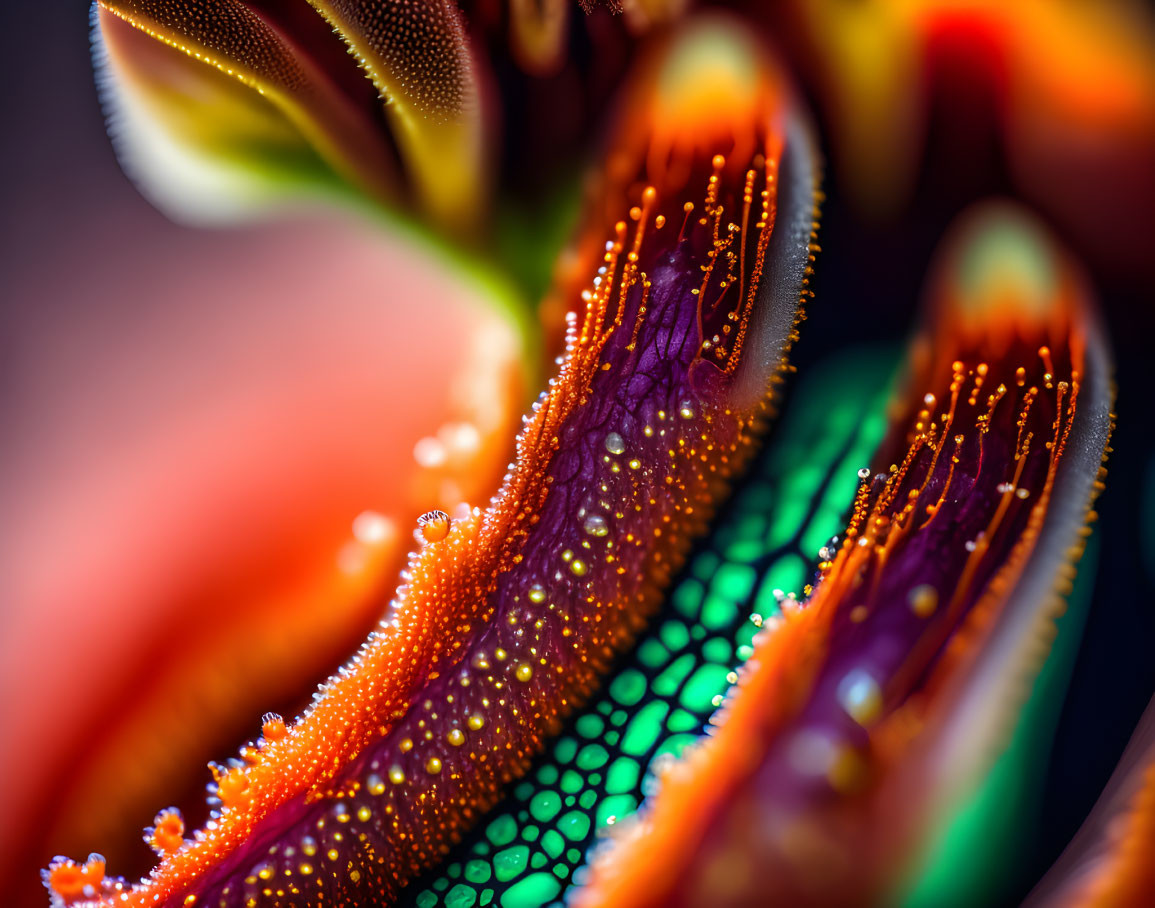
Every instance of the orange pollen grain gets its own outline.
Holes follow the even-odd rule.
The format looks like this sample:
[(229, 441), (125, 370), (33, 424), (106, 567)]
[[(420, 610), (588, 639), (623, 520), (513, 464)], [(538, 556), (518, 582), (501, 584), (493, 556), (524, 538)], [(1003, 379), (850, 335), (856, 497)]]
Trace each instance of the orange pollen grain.
[(433, 543), (442, 541), (447, 537), (450, 527), (450, 519), (446, 513), (435, 509), (424, 514), (417, 520), (422, 536), (426, 542)]

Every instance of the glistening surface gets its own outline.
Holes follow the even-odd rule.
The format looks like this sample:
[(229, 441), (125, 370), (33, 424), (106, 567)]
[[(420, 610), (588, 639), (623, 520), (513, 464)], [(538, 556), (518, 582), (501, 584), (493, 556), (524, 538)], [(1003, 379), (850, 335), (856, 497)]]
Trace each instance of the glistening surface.
[(868, 462), (885, 429), (885, 399), (896, 356), (889, 352), (867, 351), (822, 362), (797, 383), (766, 448), (718, 522), (716, 532), (697, 550), (661, 613), (598, 696), (574, 716), (564, 732), (490, 817), (464, 838), (440, 867), (403, 890), (403, 904), (418, 906), (531, 908), (560, 902), (569, 886), (581, 882), (587, 853), (611, 827), (632, 815), (653, 785), (652, 768), (657, 761), (676, 756), (709, 727), (709, 719), (735, 677), (732, 673), (748, 657), (761, 618), (776, 614), (782, 594), (802, 596), (822, 548), (841, 528), (859, 482), (857, 470)]

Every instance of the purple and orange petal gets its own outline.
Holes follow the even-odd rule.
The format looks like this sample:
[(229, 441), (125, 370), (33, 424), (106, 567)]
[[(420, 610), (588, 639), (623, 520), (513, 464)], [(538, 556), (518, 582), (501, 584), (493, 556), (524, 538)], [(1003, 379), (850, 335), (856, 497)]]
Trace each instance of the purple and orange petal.
[(934, 286), (929, 321), (912, 349), (910, 374), (892, 409), (891, 430), (862, 478), (847, 529), (824, 549), (813, 594), (804, 602), (785, 601), (782, 617), (767, 620), (749, 664), (719, 715), (715, 732), (666, 773), (647, 813), (596, 860), (581, 906), (809, 904), (871, 903), (892, 897), (919, 859), (933, 825), (963, 799), (997, 753), (1048, 647), (1083, 543), (1113, 421), (1108, 357), (1078, 273), (1032, 220), (996, 206), (972, 215), (958, 233)]

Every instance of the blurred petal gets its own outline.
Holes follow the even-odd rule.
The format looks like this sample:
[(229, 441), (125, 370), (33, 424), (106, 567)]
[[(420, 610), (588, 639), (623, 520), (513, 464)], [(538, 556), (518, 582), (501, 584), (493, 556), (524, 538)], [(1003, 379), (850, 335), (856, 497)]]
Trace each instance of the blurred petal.
[(485, 153), (477, 76), (454, 5), (391, 4), (389, 9), (350, 3), (309, 6), (304, 0), (275, 5), (259, 0), (197, 0), (192, 4), (175, 4), (162, 0), (102, 0), (96, 8), (98, 59), (111, 126), (126, 166), (150, 196), (169, 211), (194, 219), (230, 218), (258, 204), (281, 200), (292, 191), (359, 193), (387, 208), (422, 215), (455, 232), (471, 228), (486, 198)]
[(472, 224), (485, 199), (485, 153), (481, 102), (476, 65), (469, 48), (460, 11), (453, 0), (308, 0), (335, 28), (382, 95), (388, 120), (421, 208), (442, 225), (459, 228)]
[(485, 498), (500, 476), (524, 387), (522, 339), (483, 283), (417, 246), (364, 225), (321, 218), (241, 231), (190, 232), (148, 219), (94, 224), (71, 249), (68, 269), (45, 269), (33, 261), (11, 275), (7, 290), (25, 313), (5, 424), (12, 433), (3, 453), (5, 627), (0, 639), (3, 726), (14, 745), (3, 750), (4, 862), (26, 867), (63, 850), (87, 853), (98, 843), (110, 858), (141, 869), (148, 850), (119, 832), (148, 823), (161, 799), (173, 798), (225, 741), (254, 733), (253, 718), (268, 708), (290, 709), (378, 617), (412, 541), (408, 529), (421, 511)]
[(1155, 80), (1155, 21), (1143, 4), (1119, 0), (1088, 3), (1073, 0), (873, 0), (851, 5), (833, 0), (805, 0), (788, 4), (780, 21), (788, 35), (796, 35), (811, 83), (815, 85), (832, 133), (833, 155), (849, 196), (872, 217), (892, 217), (912, 202), (921, 185), (934, 187), (936, 196), (1001, 190), (1008, 172), (1017, 191), (1078, 241), (1080, 252), (1096, 261), (1142, 273), (1151, 266), (1147, 240), (1155, 227)]
[(791, 33), (799, 34), (810, 68), (808, 73), (823, 100), (831, 134), (831, 155), (853, 201), (872, 213), (888, 215), (908, 201), (923, 145), (925, 87), (921, 79), (917, 34), (909, 16), (914, 3), (877, 0), (854, 4), (804, 0), (791, 4)]
[(1060, 859), (1034, 890), (1024, 904), (1028, 908), (1137, 908), (1149, 904), (1155, 888), (1155, 790), (1155, 703), (1154, 699), (1144, 713), (1115, 771), (1092, 812)]
[(564, 63), (565, 43), (568, 32), (572, 0), (510, 0), (510, 44), (514, 55), (524, 70), (539, 76), (552, 74)]

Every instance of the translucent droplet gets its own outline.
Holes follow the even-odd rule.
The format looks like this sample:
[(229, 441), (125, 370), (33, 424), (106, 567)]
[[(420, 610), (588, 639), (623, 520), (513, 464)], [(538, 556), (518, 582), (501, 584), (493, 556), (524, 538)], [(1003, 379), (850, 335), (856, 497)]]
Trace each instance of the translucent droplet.
[(881, 689), (873, 677), (866, 670), (854, 669), (847, 673), (838, 687), (838, 698), (840, 703), (851, 718), (861, 725), (869, 725), (881, 715), (883, 706)]
[(608, 535), (608, 526), (604, 518), (599, 515), (589, 515), (584, 522), (584, 528), (587, 533), (593, 536), (602, 537)]

